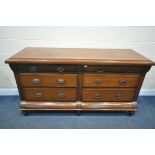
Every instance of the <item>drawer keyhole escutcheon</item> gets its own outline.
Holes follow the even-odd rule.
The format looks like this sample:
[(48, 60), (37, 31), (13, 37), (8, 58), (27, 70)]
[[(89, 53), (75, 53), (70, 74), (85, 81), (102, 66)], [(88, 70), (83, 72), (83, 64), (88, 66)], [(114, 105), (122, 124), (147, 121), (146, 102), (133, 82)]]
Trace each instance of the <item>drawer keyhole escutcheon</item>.
[(95, 83), (98, 84), (102, 83), (102, 80), (101, 79), (97, 79), (96, 78)]
[(119, 99), (124, 98), (124, 95), (119, 93), (120, 94), (116, 94), (116, 98)]
[(125, 80), (120, 80), (119, 83), (122, 84), (126, 84), (128, 82)]
[(62, 67), (57, 67), (57, 71), (60, 72), (64, 72), (65, 69)]
[(94, 93), (94, 98), (97, 99), (101, 97), (101, 95), (97, 93), (95, 95)]
[(40, 83), (41, 81), (42, 80), (35, 78), (37, 79), (33, 79), (32, 82), (36, 84)]
[(39, 98), (43, 96), (43, 94), (41, 93), (37, 93), (36, 92), (35, 97)]
[(62, 98), (65, 97), (65, 93), (59, 93), (58, 96)]
[(64, 84), (65, 82), (65, 80), (63, 79), (59, 79), (57, 80), (58, 84)]

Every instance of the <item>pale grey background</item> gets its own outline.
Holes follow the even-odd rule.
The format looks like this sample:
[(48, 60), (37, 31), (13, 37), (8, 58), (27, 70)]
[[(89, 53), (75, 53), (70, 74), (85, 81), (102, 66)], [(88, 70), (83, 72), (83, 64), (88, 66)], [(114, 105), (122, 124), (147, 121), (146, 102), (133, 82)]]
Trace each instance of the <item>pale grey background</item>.
[[(126, 26), (118, 27), (52, 27), (54, 26), (48, 27), (20, 27), (22, 26), (16, 27), (10, 26), (8, 27), (0, 27), (0, 94), (16, 94), (17, 92), (16, 85), (13, 74), (11, 70), (7, 64), (4, 64), (5, 59), (11, 56), (22, 49), (29, 46), (32, 47), (67, 47), (88, 48), (86, 47), (93, 48), (131, 48), (142, 54), (147, 57), (155, 61), (155, 27), (124, 27)], [(147, 75), (142, 87), (141, 93), (143, 94), (155, 93), (155, 68), (153, 67)]]

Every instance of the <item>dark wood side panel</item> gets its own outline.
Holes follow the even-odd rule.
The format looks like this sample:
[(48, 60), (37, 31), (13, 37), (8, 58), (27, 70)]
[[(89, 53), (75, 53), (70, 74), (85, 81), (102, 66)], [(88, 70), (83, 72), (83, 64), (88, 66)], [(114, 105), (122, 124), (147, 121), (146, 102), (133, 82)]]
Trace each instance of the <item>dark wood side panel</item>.
[(142, 85), (144, 80), (145, 74), (145, 73), (141, 75), (138, 85), (138, 87), (137, 87), (134, 99), (134, 101), (137, 101), (138, 96)]
[(20, 81), (19, 74), (18, 74), (14, 72), (14, 74), (17, 86), (19, 94), (20, 99), (23, 100), (24, 98), (23, 93), (23, 89), (20, 83)]

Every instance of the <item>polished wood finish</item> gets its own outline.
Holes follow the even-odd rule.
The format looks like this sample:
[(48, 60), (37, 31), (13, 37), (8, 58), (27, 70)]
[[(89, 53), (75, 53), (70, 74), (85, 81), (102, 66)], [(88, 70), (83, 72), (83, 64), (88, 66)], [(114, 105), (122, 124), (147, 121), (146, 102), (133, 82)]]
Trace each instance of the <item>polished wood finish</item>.
[(76, 110), (76, 106), (77, 102), (60, 102), (59, 100), (59, 102), (39, 101), (21, 101), (20, 104), (20, 109), (23, 110)]
[(24, 98), (25, 100), (30, 101), (38, 100), (39, 101), (76, 101), (77, 99), (77, 92), (75, 88), (24, 88), (23, 90)]
[(137, 107), (137, 103), (136, 103), (139, 92), (146, 74), (155, 63), (143, 56), (130, 49), (101, 49), (55, 48), (26, 48), (5, 61), (9, 64), (14, 73), (20, 96), (21, 101), (20, 104), (20, 109), (24, 111), (29, 110), (75, 110), (79, 111), (98, 110), (130, 111), (131, 112), (136, 111)]
[(83, 89), (82, 92), (82, 101), (103, 101), (101, 102), (106, 101), (133, 101), (135, 93), (135, 90), (137, 89), (131, 88), (126, 89), (124, 88), (119, 89), (113, 88), (101, 89), (97, 88), (99, 89), (93, 88), (94, 89), (90, 88), (92, 89)]
[(26, 72), (33, 73), (49, 73), (47, 72), (52, 73), (74, 73), (79, 72), (79, 66), (75, 65), (71, 65), (57, 64), (55, 65), (54, 63), (53, 65), (47, 64), (19, 64), (21, 65), (15, 64), (11, 64), (10, 67), (16, 72), (23, 72), (21, 73), (25, 72), (28, 73)]
[(126, 65), (130, 64), (131, 65), (152, 65), (153, 63), (152, 61), (130, 49), (101, 49), (71, 48), (45, 48), (27, 47), (12, 57), (5, 61), (8, 63), (17, 64), (17, 63), (24, 64), (61, 64), (95, 64), (112, 65), (110, 64), (118, 65), (122, 64)]
[(121, 65), (123, 66), (119, 66), (115, 65), (117, 66), (111, 65), (112, 66), (98, 65), (84, 65), (82, 66), (82, 70), (83, 72), (92, 73), (100, 73), (98, 74), (107, 73), (144, 73), (150, 69), (150, 67), (148, 66), (135, 66), (137, 65), (133, 66), (129, 66), (125, 65), (126, 66)]
[(138, 97), (141, 87), (143, 83), (144, 77), (145, 79), (145, 74), (141, 74), (140, 80), (139, 81), (138, 86), (135, 93), (134, 101), (136, 101)]
[(139, 74), (124, 74), (126, 75), (122, 74), (85, 74), (83, 75), (82, 86), (85, 87), (137, 87), (138, 85), (139, 80), (141, 75)]
[[(36, 101), (21, 101), (20, 104), (20, 109), (23, 110), (57, 110), (69, 110), (92, 111), (111, 111), (136, 111), (137, 109), (137, 103), (135, 102), (101, 102), (79, 102), (81, 101), (73, 102), (58, 102)], [(81, 105), (81, 108), (77, 108), (77, 105)]]
[(76, 87), (77, 85), (77, 74), (59, 74), (43, 73), (20, 73), (19, 76), (21, 84), (24, 87)]
[(136, 111), (137, 109), (137, 103), (135, 102), (122, 102), (124, 103), (120, 102), (83, 102), (82, 105), (83, 110), (90, 110), (88, 109), (97, 110), (108, 110), (112, 111), (110, 110), (115, 111)]

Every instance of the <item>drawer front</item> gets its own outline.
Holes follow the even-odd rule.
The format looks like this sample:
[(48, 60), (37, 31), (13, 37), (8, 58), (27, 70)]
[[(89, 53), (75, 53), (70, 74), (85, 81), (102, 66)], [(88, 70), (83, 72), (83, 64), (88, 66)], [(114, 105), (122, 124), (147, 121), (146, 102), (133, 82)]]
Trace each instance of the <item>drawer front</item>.
[(132, 66), (134, 67), (130, 66), (110, 66), (94, 65), (83, 65), (82, 67), (82, 71), (85, 72), (89, 72), (104, 73), (108, 72), (111, 73), (143, 73), (149, 70), (150, 67), (148, 66), (149, 67), (143, 66)]
[(44, 73), (21, 73), (19, 74), (21, 85), (25, 87), (35, 87), (33, 86), (40, 87), (76, 87), (77, 85), (77, 74), (60, 74)]
[(26, 72), (35, 73), (39, 72), (44, 73), (51, 72), (64, 73), (76, 73), (80, 71), (85, 72), (102, 73), (145, 73), (150, 70), (150, 66), (111, 66), (93, 65), (75, 65), (53, 64), (52, 65), (46, 64), (19, 64), (11, 64), (10, 68), (11, 67), (15, 72)]
[(110, 89), (83, 89), (82, 92), (82, 101), (133, 101), (136, 89), (132, 88), (128, 89), (123, 88), (117, 89), (112, 89), (108, 88)]
[(76, 98), (77, 94), (77, 90), (73, 88), (24, 88), (23, 91), (24, 96), (25, 100), (34, 101), (76, 101), (77, 97)]
[(79, 66), (77, 65), (55, 65), (41, 64), (43, 65), (35, 64), (37, 65), (33, 64), (35, 65), (27, 64), (21, 64), (19, 65), (13, 65), (11, 66), (14, 71), (19, 72), (33, 72), (31, 73), (40, 72), (44, 72), (42, 73), (51, 72), (63, 73), (66, 72), (78, 72), (79, 70)]
[(139, 82), (140, 76), (140, 74), (133, 74), (135, 75), (127, 74), (83, 74), (82, 85), (84, 87), (137, 87)]

